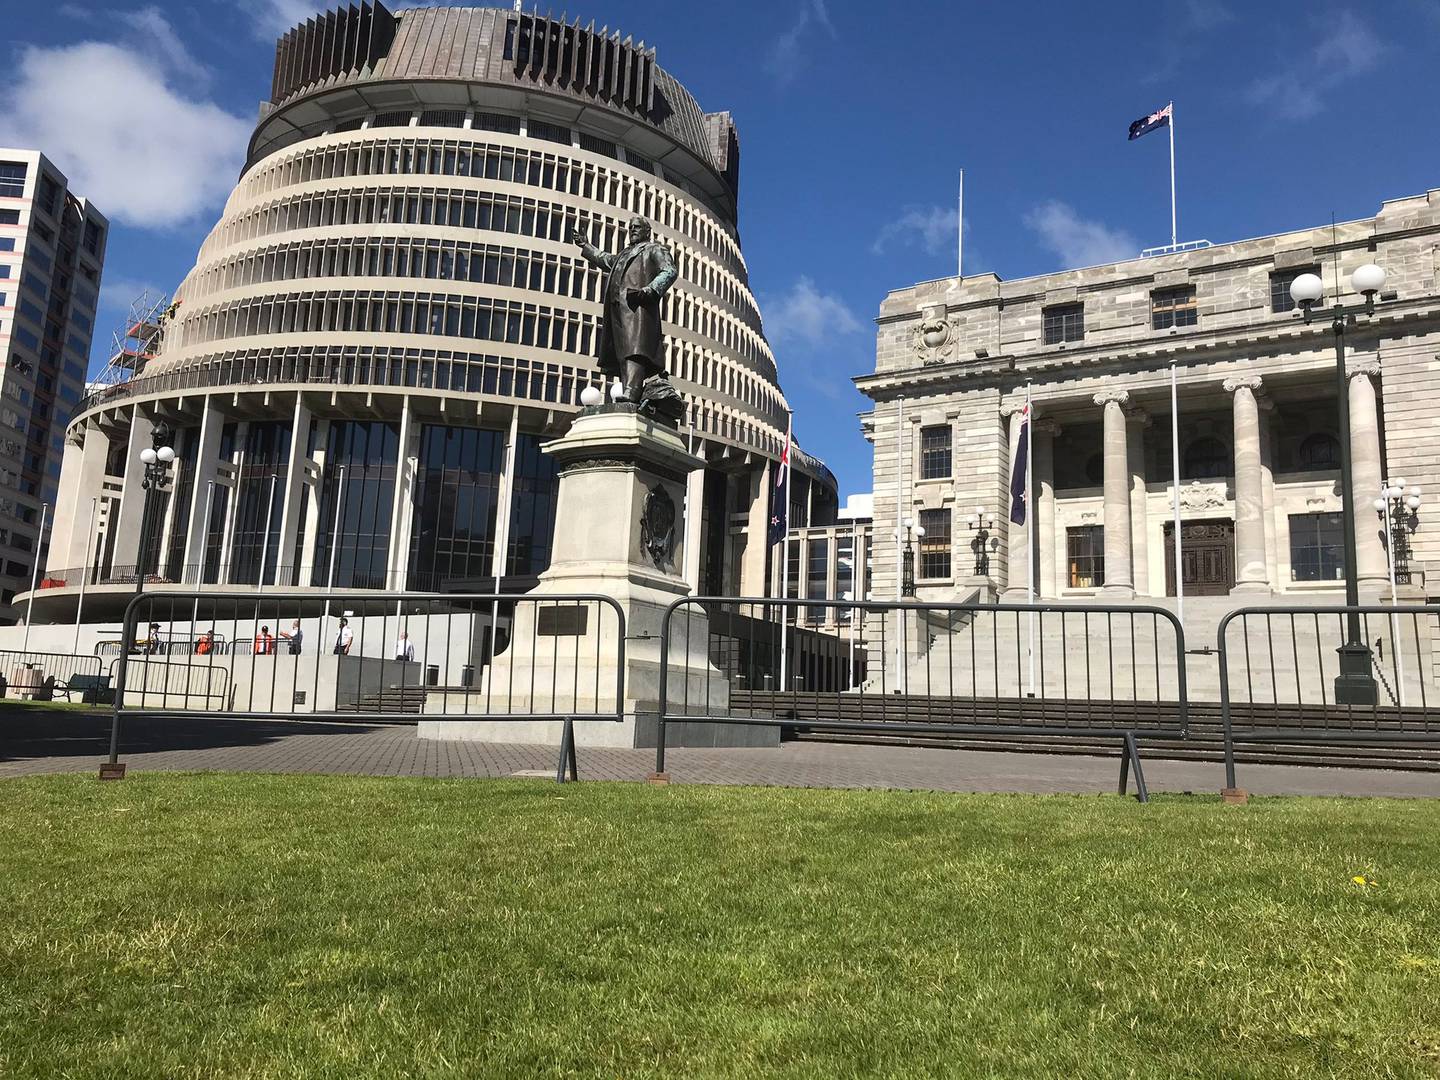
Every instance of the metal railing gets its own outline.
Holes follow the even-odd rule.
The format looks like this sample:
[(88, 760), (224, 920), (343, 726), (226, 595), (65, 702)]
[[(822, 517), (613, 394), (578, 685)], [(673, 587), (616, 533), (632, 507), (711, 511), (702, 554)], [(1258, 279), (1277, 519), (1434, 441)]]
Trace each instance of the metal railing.
[[(662, 617), (656, 773), (664, 774), (666, 745), (675, 737), (708, 741), (690, 725), (732, 725), (841, 733), (859, 737), (916, 734), (973, 738), (1042, 736), (1120, 742), (1122, 750), (1121, 792), (1133, 768), (1139, 797), (1148, 798), (1136, 741), (1145, 738), (1184, 739), (1188, 726), (1184, 631), (1174, 614), (1159, 607), (889, 603), (826, 600), (823, 606), (848, 611), (855, 638), (843, 642), (841, 677), (829, 670), (824, 685), (813, 689), (753, 690), (770, 672), (790, 683), (793, 622), (816, 601), (690, 597), (672, 603)], [(738, 610), (750, 619), (771, 621), (775, 630), (734, 643), (710, 628)], [(731, 708), (731, 694), (744, 677), (747, 714)], [(851, 657), (863, 651), (864, 665)]]
[[(123, 640), (134, 640), (138, 626), (160, 622), (173, 640), (194, 640), (211, 633), (245, 646), (213, 651), (202, 661), (195, 655), (122, 653), (116, 660), (110, 764), (117, 764), (123, 720), (127, 717), (206, 717), (239, 720), (474, 722), (554, 721), (562, 725), (557, 779), (578, 778), (574, 722), (624, 719), (626, 624), (621, 606), (609, 597), (591, 594), (473, 594), (315, 592), (271, 589), (249, 595), (183, 590), (151, 591), (132, 597), (125, 610)], [(214, 682), (193, 683), (196, 669), (223, 672), (223, 693)], [(257, 634), (264, 625), (272, 630), (257, 648)], [(184, 674), (156, 675), (169, 665)], [(197, 605), (204, 597), (204, 616), (196, 621)]]
[[(1437, 683), (1435, 646), (1440, 637), (1440, 605), (1373, 605), (1350, 607), (1250, 607), (1229, 612), (1218, 626), (1220, 695), (1227, 789), (1236, 789), (1235, 748), (1236, 743), (1311, 744), (1359, 748), (1398, 746), (1440, 748), (1440, 687)], [(1351, 616), (1358, 621), (1360, 641), (1370, 650), (1374, 703), (1356, 704), (1337, 701), (1335, 682), (1340, 673), (1339, 647), (1348, 641)]]
[(8, 695), (20, 692), (23, 687), (37, 688), (46, 696), (52, 696), (58, 686), (62, 694), (77, 676), (94, 684), (102, 676), (102, 661), (98, 656), (21, 650), (0, 650), (0, 675), (5, 681)]

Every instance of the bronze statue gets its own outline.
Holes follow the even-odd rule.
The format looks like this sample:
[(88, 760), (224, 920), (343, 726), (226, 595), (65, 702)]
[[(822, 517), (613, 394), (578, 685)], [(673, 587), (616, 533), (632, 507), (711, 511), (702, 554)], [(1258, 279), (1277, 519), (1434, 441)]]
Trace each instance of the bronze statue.
[(684, 403), (668, 378), (662, 361), (660, 300), (678, 277), (673, 257), (666, 247), (652, 239), (652, 226), (646, 218), (635, 215), (627, 225), (629, 245), (617, 254), (603, 253), (572, 227), (568, 239), (577, 244), (586, 260), (606, 273), (602, 294), (605, 309), (600, 328), (598, 366), (607, 376), (621, 379), (625, 400), (639, 407), (640, 412), (675, 427), (684, 416)]

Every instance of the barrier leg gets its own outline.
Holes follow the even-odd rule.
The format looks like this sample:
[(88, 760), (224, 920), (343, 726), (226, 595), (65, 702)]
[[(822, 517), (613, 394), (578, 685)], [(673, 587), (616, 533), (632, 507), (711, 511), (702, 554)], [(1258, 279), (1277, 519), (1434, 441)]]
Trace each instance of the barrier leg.
[(1121, 796), (1127, 795), (1127, 785), (1130, 766), (1129, 745), (1127, 740), (1122, 741), (1122, 753), (1118, 786), (1117, 793)]
[(568, 717), (564, 720), (562, 737), (556, 775), (556, 782), (561, 783), (566, 782), (568, 773), (568, 780), (573, 782), (578, 781), (578, 764), (575, 743), (573, 719)]
[(1137, 801), (1144, 803), (1148, 802), (1148, 789), (1144, 778), (1137, 744), (1133, 734), (1128, 734), (1124, 737), (1125, 743), (1125, 753), (1122, 765), (1121, 794), (1124, 795), (1126, 765), (1133, 767)]

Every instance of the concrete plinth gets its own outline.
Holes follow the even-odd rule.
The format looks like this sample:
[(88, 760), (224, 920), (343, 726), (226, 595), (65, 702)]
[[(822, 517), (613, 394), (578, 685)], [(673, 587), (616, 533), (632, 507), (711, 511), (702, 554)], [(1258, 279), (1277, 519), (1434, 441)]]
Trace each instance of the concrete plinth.
[[(616, 600), (626, 619), (623, 654), (612, 607), (594, 603), (579, 605), (584, 609), (548, 618), (540, 612), (572, 605), (517, 602), (511, 645), (494, 659), (477, 689), (430, 694), (426, 713), (476, 715), (476, 720), (422, 720), (417, 730), (421, 738), (559, 744), (563, 716), (623, 711), (620, 722), (588, 721), (576, 725), (577, 744), (596, 746), (654, 746), (659, 705), (661, 617), (668, 606), (691, 591), (683, 576), (687, 476), (704, 464), (688, 452), (680, 435), (622, 405), (591, 406), (578, 416), (567, 434), (542, 446), (561, 466), (551, 564), (529, 598), (595, 593)], [(672, 623), (668, 669), (671, 710), (705, 714), (728, 713), (728, 684), (708, 657), (708, 619), (698, 607)], [(668, 745), (773, 745), (779, 740), (776, 729), (686, 723), (669, 728)], [(624, 667), (624, 700), (616, 707), (616, 674)], [(528, 715), (536, 719), (506, 720), (505, 716)]]

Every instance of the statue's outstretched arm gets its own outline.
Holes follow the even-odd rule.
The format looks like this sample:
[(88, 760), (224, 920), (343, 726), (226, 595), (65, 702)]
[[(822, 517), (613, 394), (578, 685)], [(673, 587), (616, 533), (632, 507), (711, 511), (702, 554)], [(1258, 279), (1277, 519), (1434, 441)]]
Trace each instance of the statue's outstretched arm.
[(602, 251), (589, 242), (590, 241), (573, 226), (568, 229), (567, 239), (579, 247), (582, 255), (588, 262), (608, 273), (612, 268), (614, 261), (614, 256)]

